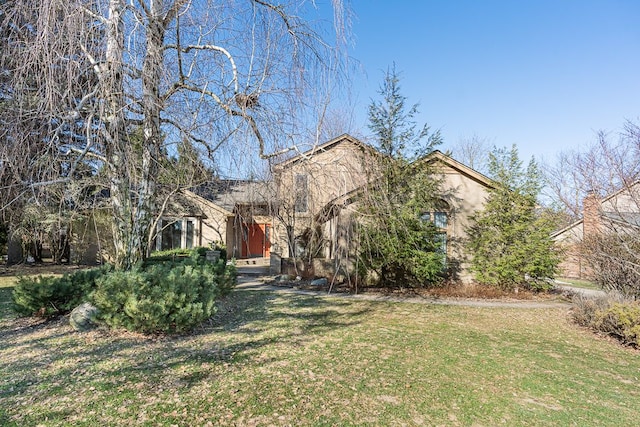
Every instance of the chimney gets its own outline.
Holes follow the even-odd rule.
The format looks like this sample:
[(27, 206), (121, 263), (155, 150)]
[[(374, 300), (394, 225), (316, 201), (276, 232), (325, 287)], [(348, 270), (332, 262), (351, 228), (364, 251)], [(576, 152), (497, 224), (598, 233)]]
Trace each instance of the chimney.
[(596, 192), (591, 190), (587, 194), (583, 201), (583, 233), (585, 237), (601, 232), (601, 202)]

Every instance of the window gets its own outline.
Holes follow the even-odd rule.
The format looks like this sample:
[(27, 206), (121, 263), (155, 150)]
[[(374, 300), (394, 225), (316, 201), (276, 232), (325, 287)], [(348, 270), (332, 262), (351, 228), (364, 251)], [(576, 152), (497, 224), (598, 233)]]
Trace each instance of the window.
[(436, 227), (442, 229), (446, 229), (447, 227), (447, 213), (445, 212), (434, 212), (433, 215), (433, 222)]
[(437, 229), (437, 233), (435, 237), (435, 241), (437, 248), (437, 252), (443, 254), (443, 264), (446, 265), (447, 259), (447, 249), (448, 237), (447, 233), (448, 227), (448, 214), (444, 211), (436, 211), (434, 212), (426, 212), (421, 217), (422, 220), (432, 222)]
[(195, 222), (191, 219), (183, 219), (175, 220), (165, 219), (160, 221), (159, 224), (160, 229), (157, 234), (155, 246), (156, 250), (167, 250), (183, 248), (189, 249), (194, 247), (195, 234)]
[(296, 213), (303, 213), (308, 211), (308, 180), (306, 174), (297, 174), (295, 177), (295, 202), (294, 209)]
[(190, 220), (185, 220), (186, 224), (185, 246), (185, 247), (189, 249), (193, 248), (194, 244), (194, 222)]

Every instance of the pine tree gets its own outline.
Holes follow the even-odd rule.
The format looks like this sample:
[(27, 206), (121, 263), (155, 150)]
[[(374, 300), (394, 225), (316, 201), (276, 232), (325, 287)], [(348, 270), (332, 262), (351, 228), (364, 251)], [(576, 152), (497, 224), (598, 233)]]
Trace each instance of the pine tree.
[(541, 180), (539, 168), (533, 158), (525, 170), (516, 147), (509, 149), (494, 149), (489, 156), (489, 173), (498, 185), (490, 192), (484, 210), (475, 216), (475, 223), (469, 231), (472, 254), (472, 268), (478, 282), (509, 290), (514, 290), (521, 286), (537, 289), (547, 288), (547, 279), (554, 277), (559, 260), (550, 237), (555, 225), (551, 217), (540, 213), (537, 207), (537, 198), (541, 190)]
[[(434, 209), (439, 182), (424, 161), (411, 162), (422, 154), (427, 154), (442, 141), (438, 132), (431, 133), (426, 123), (418, 132), (414, 117), (418, 112), (416, 103), (407, 110), (406, 99), (400, 92), (399, 77), (394, 67), (387, 71), (379, 91), (382, 101), (373, 101), (369, 107), (369, 127), (373, 133), (378, 150), (382, 153), (378, 158), (377, 166), (371, 173), (367, 194), (362, 201), (360, 236), (361, 248), (359, 255), (365, 268), (376, 273), (379, 283), (388, 286), (425, 286), (439, 281), (442, 277), (445, 256), (441, 253), (435, 226), (423, 217), (423, 213)], [(408, 149), (414, 149), (413, 154), (407, 154)]]

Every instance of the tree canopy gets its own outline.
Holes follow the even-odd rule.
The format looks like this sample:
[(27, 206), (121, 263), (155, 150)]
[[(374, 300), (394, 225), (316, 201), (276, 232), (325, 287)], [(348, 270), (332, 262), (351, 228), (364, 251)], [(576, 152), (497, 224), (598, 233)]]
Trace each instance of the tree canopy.
[[(437, 227), (425, 214), (434, 210), (440, 182), (426, 162), (409, 160), (430, 153), (442, 141), (439, 132), (432, 132), (426, 124), (419, 128), (413, 117), (418, 113), (417, 104), (407, 108), (406, 99), (400, 92), (399, 76), (394, 67), (387, 70), (379, 92), (381, 100), (373, 100), (369, 108), (369, 125), (375, 144), (381, 153), (369, 178), (369, 185), (362, 201), (360, 236), (361, 244), (360, 257), (365, 268), (374, 271), (380, 284), (402, 287), (409, 286), (427, 286), (439, 281), (442, 276), (445, 258)], [(406, 153), (413, 148), (413, 154)]]
[[(61, 185), (64, 193), (71, 183), (108, 190), (113, 221), (114, 261), (118, 268), (128, 269), (146, 256), (155, 218), (162, 208), (159, 178), (166, 167), (183, 166), (184, 162), (166, 161), (172, 154), (201, 157), (210, 166), (223, 151), (238, 153), (228, 147), (237, 141), (247, 157), (257, 156), (264, 159), (292, 148), (290, 136), (300, 133), (300, 125), (315, 113), (307, 109), (339, 80), (344, 23), (341, 0), (334, 0), (336, 43), (332, 45), (321, 38), (319, 28), (300, 18), (313, 12), (307, 2), (273, 3), (267, 0), (213, 2), (206, 0), (50, 0), (39, 2), (17, 0), (0, 4), (2, 90), (0, 100), (3, 126), (0, 171), (7, 188), (3, 209), (14, 199), (37, 199), (52, 185)], [(77, 171), (88, 167), (92, 172), (81, 183), (77, 178)]]

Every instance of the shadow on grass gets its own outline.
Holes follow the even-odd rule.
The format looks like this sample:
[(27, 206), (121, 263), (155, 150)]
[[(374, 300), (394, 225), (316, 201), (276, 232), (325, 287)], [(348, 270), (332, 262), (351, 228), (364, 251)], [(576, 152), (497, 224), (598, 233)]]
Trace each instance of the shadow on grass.
[(9, 286), (5, 287), (0, 287), (0, 322), (2, 322), (13, 319), (15, 318), (15, 314), (12, 308), (12, 298), (13, 286)]
[[(69, 326), (67, 316), (49, 322), (20, 326), (21, 319), (16, 319), (12, 327), (0, 329), (0, 358), (4, 361), (0, 371), (0, 412), (18, 416), (17, 402), (28, 396), (36, 402), (75, 393), (83, 394), (84, 405), (100, 405), (105, 396), (99, 397), (87, 390), (91, 387), (118, 400), (123, 391), (132, 390), (135, 384), (156, 390), (188, 389), (204, 382), (216, 382), (216, 376), (245, 363), (265, 364), (277, 360), (271, 357), (261, 359), (264, 347), (274, 345), (300, 347), (319, 334), (359, 324), (370, 309), (367, 303), (358, 303), (355, 307), (352, 302), (293, 294), (283, 295), (257, 291), (236, 291), (220, 302), (217, 314), (191, 334), (177, 337), (149, 337), (131, 333), (100, 330), (83, 333), (76, 332)], [(52, 412), (50, 416), (60, 418)]]

